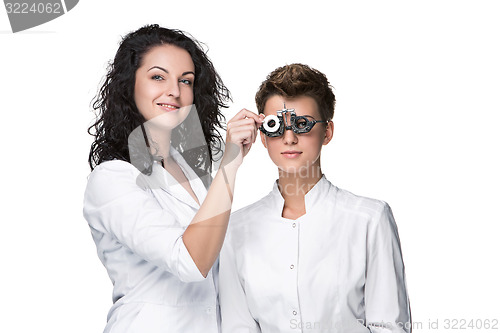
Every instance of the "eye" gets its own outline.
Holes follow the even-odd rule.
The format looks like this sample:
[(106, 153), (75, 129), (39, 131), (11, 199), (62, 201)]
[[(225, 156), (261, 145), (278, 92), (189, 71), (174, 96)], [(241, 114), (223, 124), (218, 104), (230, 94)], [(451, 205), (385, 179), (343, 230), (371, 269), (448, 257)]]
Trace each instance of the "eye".
[(190, 86), (188, 85), (192, 85), (192, 81), (188, 79), (182, 79), (178, 81), (184, 84)]
[(272, 133), (279, 131), (280, 127), (280, 119), (275, 115), (269, 115), (264, 118), (263, 128), (267, 131), (267, 132)]
[(295, 124), (298, 129), (305, 129), (307, 127), (308, 123), (308, 121), (304, 118), (298, 118), (300, 119), (296, 119)]
[(153, 75), (152, 78), (153, 80), (160, 81), (164, 79), (161, 75), (155, 74), (157, 75)]

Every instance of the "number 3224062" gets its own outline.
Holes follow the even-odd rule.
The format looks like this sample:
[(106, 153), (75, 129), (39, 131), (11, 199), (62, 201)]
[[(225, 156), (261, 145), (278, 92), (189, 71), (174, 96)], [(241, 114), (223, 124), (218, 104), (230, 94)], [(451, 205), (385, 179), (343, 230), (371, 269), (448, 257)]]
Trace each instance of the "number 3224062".
[(15, 14), (33, 14), (37, 13), (56, 14), (62, 14), (61, 7), (61, 3), (35, 3), (31, 4), (25, 3), (4, 3), (8, 14), (14, 13)]
[(444, 319), (444, 329), (455, 329), (459, 330), (472, 329), (490, 329), (497, 330), (499, 329), (498, 324), (498, 319), (473, 319), (469, 320), (463, 319)]

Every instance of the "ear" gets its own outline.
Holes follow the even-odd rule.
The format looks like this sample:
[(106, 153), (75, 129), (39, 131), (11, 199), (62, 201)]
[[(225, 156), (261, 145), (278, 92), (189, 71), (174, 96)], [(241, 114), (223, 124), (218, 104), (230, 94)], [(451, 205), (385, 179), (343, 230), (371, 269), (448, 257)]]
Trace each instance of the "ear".
[(260, 136), (261, 140), (262, 143), (265, 148), (267, 149), (267, 145), (266, 138), (267, 138), (265, 134), (263, 133), (261, 132), (263, 131), (259, 131)]
[(332, 122), (331, 120), (327, 122), (326, 127), (325, 135), (323, 143), (323, 145), (327, 145), (331, 140), (333, 136), (334, 128), (333, 120)]

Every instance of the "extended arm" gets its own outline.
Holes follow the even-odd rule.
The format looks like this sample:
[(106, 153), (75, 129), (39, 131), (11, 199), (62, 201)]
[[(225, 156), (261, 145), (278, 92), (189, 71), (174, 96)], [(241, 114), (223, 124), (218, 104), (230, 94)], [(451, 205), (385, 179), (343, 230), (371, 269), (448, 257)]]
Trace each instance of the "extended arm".
[(229, 219), (233, 197), (236, 174), (238, 169), (242, 162), (243, 158), (248, 152), (251, 146), (255, 141), (257, 128), (261, 122), (261, 118), (254, 113), (243, 109), (228, 123), (226, 146), (221, 166), (215, 176), (204, 201), (196, 215), (184, 234), (183, 239), (188, 250), (201, 273), (206, 276), (220, 252), (224, 239)]
[(141, 258), (178, 276), (180, 280), (187, 282), (199, 281), (206, 277), (218, 255), (225, 235), (231, 207), (236, 172), (255, 138), (258, 116), (248, 110), (241, 110), (228, 124), (227, 144), (222, 165), (215, 177), (203, 203), (192, 221), (186, 221), (186, 215), (176, 212), (175, 201), (169, 206), (161, 206), (159, 202), (136, 183), (139, 171), (129, 163), (116, 160), (103, 163), (96, 168), (89, 178), (84, 201), (84, 215), (93, 231), (105, 237), (109, 236)]

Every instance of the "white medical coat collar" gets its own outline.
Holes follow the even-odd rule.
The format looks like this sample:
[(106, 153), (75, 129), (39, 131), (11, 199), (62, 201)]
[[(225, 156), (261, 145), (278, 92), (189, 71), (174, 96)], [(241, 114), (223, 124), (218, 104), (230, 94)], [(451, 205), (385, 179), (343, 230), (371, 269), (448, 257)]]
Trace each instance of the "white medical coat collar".
[[(200, 206), (183, 187), (168, 171), (163, 168), (159, 162), (155, 161), (153, 164), (152, 174), (147, 177), (154, 181), (160, 189), (170, 194), (179, 200), (194, 208), (199, 209)], [(170, 149), (170, 155), (179, 166), (187, 178), (193, 191), (197, 197), (201, 205), (206, 196), (207, 191), (201, 180), (184, 159), (180, 153), (172, 147)]]
[[(316, 184), (306, 193), (305, 198), (305, 202), (306, 212), (311, 211), (316, 204), (321, 201), (321, 199), (327, 195), (327, 193), (330, 189), (331, 184), (326, 178), (324, 174), (323, 174)], [(275, 202), (274, 206), (277, 207), (278, 203), (281, 208), (280, 213), (281, 214), (284, 203), (284, 199), (280, 192), (278, 186), (279, 178), (274, 183), (272, 192), (270, 193)]]

